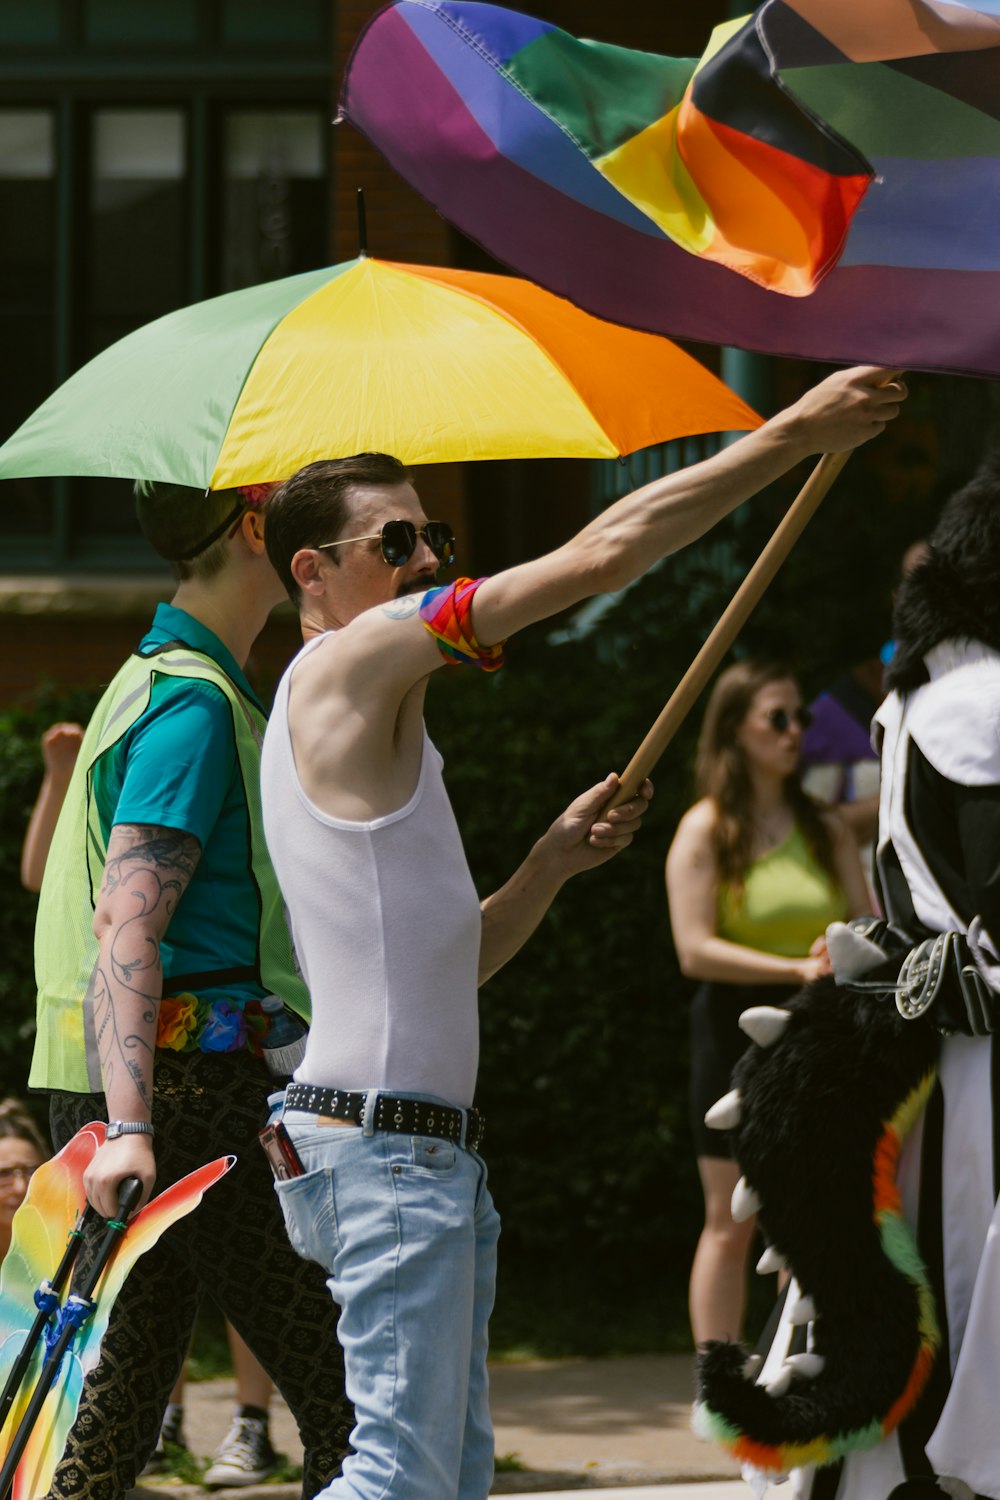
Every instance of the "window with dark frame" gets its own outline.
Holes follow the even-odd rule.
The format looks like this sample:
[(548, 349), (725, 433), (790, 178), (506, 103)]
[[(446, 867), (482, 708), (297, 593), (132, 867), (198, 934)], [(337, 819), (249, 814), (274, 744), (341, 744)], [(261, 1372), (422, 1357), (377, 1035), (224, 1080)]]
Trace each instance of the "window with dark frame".
[[(329, 0), (163, 0), (5, 0), (0, 10), (0, 223), (0, 341), (9, 354), (0, 364), (0, 440), (9, 435), (62, 380), (114, 340), (159, 315), (201, 298), (320, 266), (328, 259), (329, 147), (332, 79)], [(136, 525), (130, 481), (95, 479), (0, 481), (0, 572), (109, 571), (153, 565)]]

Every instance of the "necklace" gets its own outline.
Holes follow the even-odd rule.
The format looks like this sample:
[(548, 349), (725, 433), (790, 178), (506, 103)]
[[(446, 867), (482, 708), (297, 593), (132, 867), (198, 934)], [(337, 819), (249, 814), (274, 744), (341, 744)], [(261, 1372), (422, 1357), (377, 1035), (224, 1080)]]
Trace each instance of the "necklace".
[(764, 818), (753, 817), (752, 824), (756, 842), (761, 849), (768, 850), (779, 846), (788, 836), (795, 824), (790, 809), (782, 809), (780, 813)]

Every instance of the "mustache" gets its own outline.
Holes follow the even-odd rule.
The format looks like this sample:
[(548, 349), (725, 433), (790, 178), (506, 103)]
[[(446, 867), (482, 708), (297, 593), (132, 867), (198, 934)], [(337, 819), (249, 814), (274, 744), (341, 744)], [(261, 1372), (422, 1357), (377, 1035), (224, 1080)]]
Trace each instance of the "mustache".
[(421, 593), (434, 586), (436, 582), (436, 570), (419, 575), (401, 585), (396, 597), (401, 597), (413, 593)]

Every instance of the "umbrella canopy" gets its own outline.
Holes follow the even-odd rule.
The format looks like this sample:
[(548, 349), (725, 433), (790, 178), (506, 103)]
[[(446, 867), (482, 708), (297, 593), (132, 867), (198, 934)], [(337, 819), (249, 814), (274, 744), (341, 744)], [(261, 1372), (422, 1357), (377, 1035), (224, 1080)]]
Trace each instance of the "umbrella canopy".
[(95, 475), (142, 478), (216, 489), (286, 477), (308, 462), (374, 450), (392, 453), (406, 463), (533, 457), (611, 457), (694, 433), (745, 430), (758, 426), (760, 418), (701, 365), (667, 340), (605, 323), (530, 283), (510, 277), (385, 262), (366, 258), (223, 295), (164, 316), (111, 346), (71, 377), (0, 447), (0, 477)]

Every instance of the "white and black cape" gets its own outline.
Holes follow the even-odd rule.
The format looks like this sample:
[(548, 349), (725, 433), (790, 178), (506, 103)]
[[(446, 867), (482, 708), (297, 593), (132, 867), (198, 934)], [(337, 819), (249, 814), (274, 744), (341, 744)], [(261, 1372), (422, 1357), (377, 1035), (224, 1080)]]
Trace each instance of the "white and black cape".
[[(937, 1082), (925, 1113), (903, 1148), (899, 1178), (905, 1212), (914, 1229), (936, 1293), (943, 1345), (929, 1385), (913, 1414), (876, 1448), (849, 1456), (841, 1465), (794, 1475), (793, 1492), (810, 1500), (884, 1500), (906, 1477), (939, 1476), (952, 1494), (1000, 1497), (1000, 1037), (944, 1036)], [(928, 681), (910, 692), (889, 694), (875, 718), (882, 763), (877, 871), (887, 917), (916, 940), (944, 930), (966, 931), (977, 914), (994, 940), (1000, 938), (1000, 653), (977, 641), (948, 640), (926, 652)], [(780, 1330), (771, 1359), (785, 1341)]]

